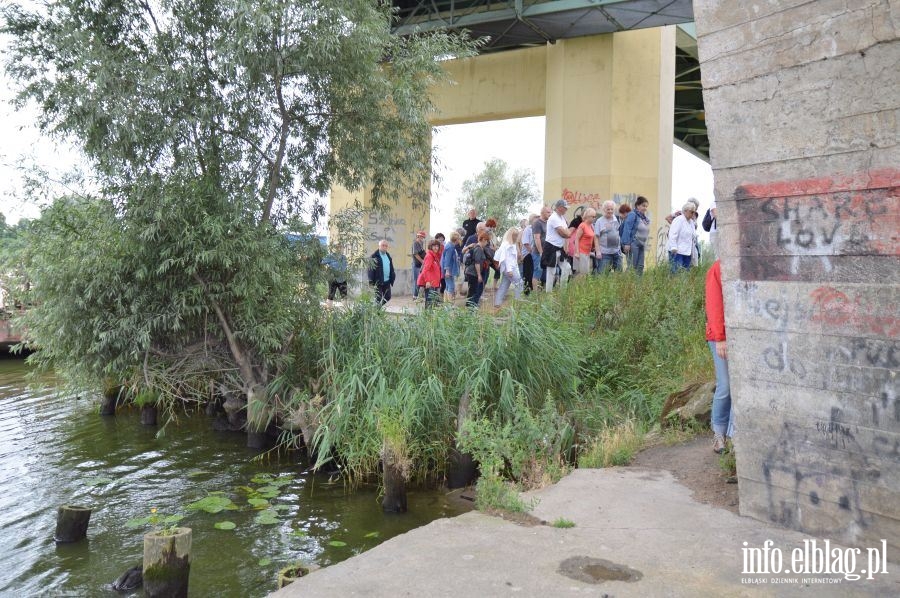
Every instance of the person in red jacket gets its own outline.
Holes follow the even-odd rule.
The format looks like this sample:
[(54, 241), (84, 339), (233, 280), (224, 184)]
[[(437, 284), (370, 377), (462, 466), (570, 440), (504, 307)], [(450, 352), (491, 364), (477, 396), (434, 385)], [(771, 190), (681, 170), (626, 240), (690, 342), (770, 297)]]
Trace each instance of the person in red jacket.
[(717, 260), (707, 273), (705, 284), (706, 336), (714, 362), (716, 378), (716, 386), (712, 406), (711, 423), (714, 434), (714, 452), (721, 454), (726, 448), (726, 439), (733, 436), (734, 429), (727, 356), (726, 334), (720, 260)]
[(442, 250), (441, 242), (436, 239), (432, 239), (427, 246), (428, 250), (423, 263), (422, 268), (417, 280), (417, 286), (425, 288), (425, 308), (433, 307), (440, 299), (441, 272), (440, 261), (440, 254)]

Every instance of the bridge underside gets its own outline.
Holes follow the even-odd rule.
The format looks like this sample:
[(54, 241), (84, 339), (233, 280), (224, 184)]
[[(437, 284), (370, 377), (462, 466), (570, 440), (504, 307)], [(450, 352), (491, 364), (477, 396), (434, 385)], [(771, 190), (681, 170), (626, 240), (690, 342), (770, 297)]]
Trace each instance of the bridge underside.
[(472, 37), (486, 40), (480, 52), (487, 53), (555, 43), (564, 39), (677, 24), (685, 26), (678, 28), (675, 69), (674, 142), (702, 159), (708, 160), (709, 150), (701, 88), (700, 68), (692, 22), (694, 18), (692, 0), (510, 0), (490, 2), (485, 0), (393, 0), (398, 17), (393, 32), (399, 35), (410, 35), (416, 32), (440, 29), (459, 29), (468, 31)]

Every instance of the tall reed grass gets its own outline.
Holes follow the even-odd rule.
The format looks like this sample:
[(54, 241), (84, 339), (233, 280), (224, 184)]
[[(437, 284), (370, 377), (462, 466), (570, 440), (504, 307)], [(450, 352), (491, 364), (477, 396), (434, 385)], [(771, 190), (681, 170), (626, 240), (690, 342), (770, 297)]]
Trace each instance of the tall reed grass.
[[(498, 319), (472, 310), (430, 310), (410, 318), (394, 318), (367, 304), (357, 304), (353, 309), (329, 314), (323, 325), (322, 354), (318, 364), (325, 401), (314, 443), (319, 464), (336, 457), (353, 480), (377, 474), (382, 447), (386, 441), (405, 450), (410, 479), (441, 475), (460, 425), (456, 420), (461, 397), (477, 397), (482, 421), (496, 421), (498, 438), (516, 433), (507, 423), (521, 420), (521, 410), (546, 419), (548, 398), (560, 416), (561, 427), (574, 429), (582, 446), (594, 445), (603, 430), (628, 422), (647, 430), (657, 421), (666, 395), (691, 382), (712, 379), (713, 374), (704, 337), (703, 267), (674, 277), (658, 267), (638, 277), (628, 273), (574, 280), (567, 288), (549, 295), (532, 294), (531, 299), (515, 304)], [(566, 433), (567, 442), (556, 448), (563, 455), (574, 461), (572, 433)]]

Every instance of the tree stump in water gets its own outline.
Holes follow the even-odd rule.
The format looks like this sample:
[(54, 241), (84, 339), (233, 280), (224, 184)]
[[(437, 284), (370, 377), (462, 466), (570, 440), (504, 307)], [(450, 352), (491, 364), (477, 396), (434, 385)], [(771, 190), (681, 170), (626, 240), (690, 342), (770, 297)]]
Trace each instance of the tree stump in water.
[(54, 540), (58, 543), (68, 543), (80, 541), (85, 538), (92, 510), (87, 507), (71, 505), (63, 505), (58, 508), (58, 516)]
[(99, 413), (102, 416), (114, 416), (116, 411), (117, 404), (122, 390), (122, 386), (113, 386), (111, 387), (104, 388)]
[(155, 531), (144, 534), (143, 561), (143, 582), (145, 595), (152, 598), (186, 598), (188, 594), (192, 532), (190, 528), (179, 527), (171, 530)]
[(310, 573), (314, 569), (311, 567), (301, 563), (297, 563), (283, 568), (278, 573), (277, 588), (280, 589), (288, 585), (294, 581)]
[(382, 452), (384, 494), (382, 505), (383, 511), (390, 512), (405, 513), (407, 509), (406, 476), (406, 464), (389, 443), (384, 442)]
[(462, 453), (455, 447), (450, 450), (447, 474), (447, 485), (449, 489), (463, 488), (473, 483), (477, 477), (478, 471), (473, 456), (469, 453)]
[(141, 407), (140, 416), (140, 422), (142, 425), (153, 426), (157, 425), (158, 411), (157, 407), (154, 405), (145, 405)]

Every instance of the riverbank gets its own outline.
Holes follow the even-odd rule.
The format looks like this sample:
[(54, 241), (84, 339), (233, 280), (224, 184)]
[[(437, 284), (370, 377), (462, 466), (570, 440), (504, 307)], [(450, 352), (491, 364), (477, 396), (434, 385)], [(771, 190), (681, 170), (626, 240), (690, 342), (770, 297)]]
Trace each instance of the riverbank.
[[(874, 579), (846, 580), (843, 575), (797, 574), (760, 575), (744, 572), (747, 548), (762, 548), (767, 540), (783, 557), (783, 565), (790, 568), (792, 551), (808, 542), (823, 548), (824, 540), (772, 526), (692, 499), (691, 490), (679, 483), (669, 471), (628, 467), (603, 469), (578, 469), (553, 486), (524, 495), (538, 502), (531, 513), (549, 525), (523, 526), (477, 512), (438, 521), (394, 538), (362, 554), (316, 572), (271, 595), (276, 598), (309, 597), (481, 596), (488, 597), (513, 595), (535, 597), (570, 595), (633, 597), (662, 596), (793, 596), (815, 592), (817, 596), (877, 596), (900, 595), (900, 564), (887, 562), (888, 574), (875, 574)], [(565, 530), (551, 525), (562, 518), (576, 524)], [(867, 567), (865, 551), (857, 560), (856, 573)]]

